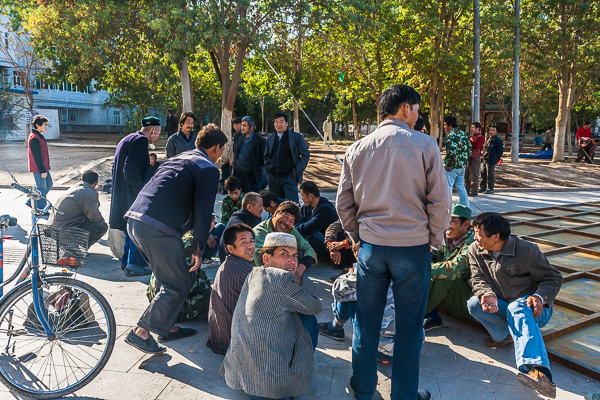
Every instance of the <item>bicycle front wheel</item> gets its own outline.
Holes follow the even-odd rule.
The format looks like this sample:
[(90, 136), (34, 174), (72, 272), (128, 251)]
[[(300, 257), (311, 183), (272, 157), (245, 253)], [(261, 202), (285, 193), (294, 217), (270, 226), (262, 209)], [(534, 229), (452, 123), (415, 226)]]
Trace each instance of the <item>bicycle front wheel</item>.
[(52, 331), (52, 335), (47, 335), (34, 308), (33, 291), (31, 283), (25, 285), (0, 302), (0, 381), (11, 390), (21, 395), (37, 399), (47, 399), (65, 396), (81, 388), (95, 378), (105, 365), (113, 350), (116, 334), (114, 315), (106, 299), (95, 289), (86, 283), (65, 277), (51, 277), (43, 279), (38, 288)]

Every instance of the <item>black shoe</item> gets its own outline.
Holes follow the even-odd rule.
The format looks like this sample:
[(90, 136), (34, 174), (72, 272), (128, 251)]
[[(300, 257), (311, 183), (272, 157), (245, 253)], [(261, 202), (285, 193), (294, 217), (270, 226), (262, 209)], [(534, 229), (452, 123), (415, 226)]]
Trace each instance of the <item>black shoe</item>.
[(393, 360), (393, 357), (385, 354), (383, 352), (379, 351), (378, 350), (377, 358), (378, 362), (383, 362), (381, 363), (386, 364)]
[(432, 398), (432, 397), (428, 390), (424, 389), (419, 389), (417, 395), (417, 400), (431, 400)]
[(482, 189), (480, 189), (479, 188), (478, 193), (483, 193), (486, 191)]
[(425, 332), (430, 331), (434, 329), (443, 327), (443, 324), (441, 319), (434, 321), (430, 318), (426, 316), (423, 323), (423, 328)]
[(328, 328), (329, 323), (319, 323), (319, 333), (324, 336), (333, 339), (333, 340), (342, 341), (345, 339), (345, 334), (344, 329), (335, 330), (331, 329)]
[(128, 264), (124, 271), (126, 276), (128, 277), (139, 276), (144, 276), (151, 275), (152, 271), (150, 267), (148, 266), (143, 266), (132, 264)]
[(198, 332), (195, 330), (196, 329), (179, 327), (179, 329), (175, 332), (171, 332), (166, 336), (159, 335), (157, 339), (159, 343), (186, 338), (194, 335)]
[(494, 191), (492, 190), (487, 190), (483, 193), (486, 194), (494, 194)]
[(132, 329), (125, 339), (125, 342), (130, 345), (145, 353), (150, 354), (158, 354), (166, 352), (167, 348), (157, 343), (151, 335), (145, 340), (134, 334)]

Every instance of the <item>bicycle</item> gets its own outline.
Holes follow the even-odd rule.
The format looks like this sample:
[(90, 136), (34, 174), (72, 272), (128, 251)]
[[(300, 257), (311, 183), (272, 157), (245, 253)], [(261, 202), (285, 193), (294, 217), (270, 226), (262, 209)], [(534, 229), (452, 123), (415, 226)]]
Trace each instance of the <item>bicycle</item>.
[[(51, 208), (62, 213), (48, 202), (43, 210), (36, 209), (36, 200), (44, 198), (39, 191), (28, 189), (18, 184), (16, 180), (11, 186), (24, 193), (31, 199), (32, 215), (32, 229), (29, 236), (27, 249), (19, 266), (12, 276), (0, 285), (0, 296), (3, 287), (18, 278), (15, 287), (0, 299), (0, 381), (13, 392), (36, 399), (50, 399), (64, 396), (79, 390), (95, 378), (107, 363), (114, 347), (116, 335), (116, 326), (113, 312), (105, 298), (89, 284), (71, 278), (72, 272), (85, 267), (89, 232), (81, 229), (38, 224), (38, 218)], [(17, 222), (8, 216), (0, 219), (0, 261), (2, 253), (2, 232)], [(46, 274), (46, 265), (62, 267), (62, 272)]]

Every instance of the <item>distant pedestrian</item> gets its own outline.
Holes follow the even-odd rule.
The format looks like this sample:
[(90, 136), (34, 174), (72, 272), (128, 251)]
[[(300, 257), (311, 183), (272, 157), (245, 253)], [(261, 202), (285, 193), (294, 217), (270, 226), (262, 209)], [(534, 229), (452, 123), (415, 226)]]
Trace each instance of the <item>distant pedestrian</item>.
[[(143, 189), (126, 214), (128, 233), (148, 261), (161, 288), (141, 317), (137, 325), (126, 337), (125, 342), (146, 353), (153, 354), (165, 352), (165, 347), (156, 343), (150, 332), (158, 334), (158, 341), (163, 342), (180, 339), (194, 335), (197, 331), (190, 328), (176, 327), (174, 323), (189, 294), (191, 283), (189, 273), (200, 268), (210, 229), (214, 204), (218, 187), (219, 171), (214, 163), (222, 154), (228, 137), (214, 124), (207, 124), (200, 133), (196, 141), (197, 149), (166, 160), (158, 172)], [(191, 258), (191, 268), (188, 267), (182, 236), (193, 228), (194, 248)]]
[(148, 145), (157, 141), (161, 131), (160, 120), (155, 117), (147, 117), (142, 120), (142, 128), (138, 131), (127, 136), (120, 141), (116, 149), (112, 173), (112, 183), (111, 206), (109, 222), (110, 228), (120, 230), (125, 233), (125, 250), (122, 260), (122, 268), (127, 276), (137, 276), (150, 275), (152, 271), (147, 266), (146, 262), (129, 236), (126, 231), (127, 225), (124, 215), (133, 203), (139, 193), (152, 176)]
[(326, 120), (323, 124), (323, 131), (325, 136), (325, 140), (330, 143), (333, 139), (332, 133), (333, 131), (333, 123), (329, 115)]
[(98, 174), (93, 171), (85, 171), (81, 176), (80, 182), (72, 186), (63, 194), (55, 205), (62, 213), (53, 212), (48, 222), (49, 225), (73, 227), (85, 230), (90, 233), (89, 237), (88, 248), (98, 241), (108, 230), (108, 226), (103, 217), (99, 209), (100, 204), (99, 200), (99, 196), (96, 190), (98, 182)]
[(546, 131), (543, 141), (543, 146), (541, 150), (542, 151), (552, 149), (552, 143), (553, 145), (552, 138), (552, 130), (551, 128)]
[(259, 192), (259, 184), (263, 176), (264, 156), (266, 145), (266, 140), (259, 134), (255, 133), (255, 122), (253, 118), (249, 116), (243, 117), (241, 126), (242, 134), (236, 135), (233, 141), (233, 175), (241, 181), (242, 192)]
[[(50, 172), (50, 164), (47, 144), (43, 133), (47, 131), (48, 125), (48, 118), (41, 115), (35, 115), (31, 121), (32, 129), (28, 137), (28, 163), (29, 171), (33, 173), (34, 178), (36, 185), (36, 189), (45, 197), (52, 187), (53, 184)], [(47, 204), (45, 199), (36, 200), (36, 206), (38, 210), (43, 210)], [(25, 203), (31, 208), (31, 198)], [(50, 215), (47, 211), (46, 215)]]
[(302, 182), (302, 175), (308, 164), (310, 158), (310, 154), (305, 141), (301, 134), (294, 131), (288, 128), (289, 119), (286, 113), (276, 113), (274, 122), (276, 133), (272, 135), (267, 139), (267, 143), (265, 155), (265, 164), (264, 168), (268, 181), (269, 190), (278, 196), (299, 203), (298, 188), (298, 184)]
[(382, 121), (374, 132), (349, 147), (345, 156), (337, 196), (337, 210), (344, 229), (360, 247), (357, 264), (357, 307), (354, 333), (351, 387), (357, 399), (370, 399), (377, 389), (377, 353), (388, 288), (392, 284), (397, 326), (394, 342), (392, 373), (392, 399), (407, 399), (430, 400), (432, 395), (426, 390), (419, 390), (419, 360), (424, 337), (422, 324), (424, 319), (430, 276), (431, 247), (439, 248), (450, 220), (451, 196), (437, 143), (433, 137), (416, 133), (412, 129), (418, 117), (420, 95), (410, 86), (396, 85), (385, 90), (378, 105)]
[(176, 116), (172, 114), (172, 110), (171, 109), (167, 109), (166, 130), (167, 136), (168, 138), (177, 132), (179, 128), (179, 123)]
[(468, 165), (468, 161), (472, 151), (472, 147), (468, 137), (465, 133), (457, 128), (457, 119), (453, 116), (446, 116), (444, 119), (444, 129), (447, 134), (446, 141), (446, 155), (444, 161), (446, 171), (447, 181), (451, 191), (454, 185), (456, 186), (460, 200), (460, 204), (470, 207), (467, 191), (465, 187), (465, 169)]
[(166, 157), (170, 158), (183, 152), (195, 149), (195, 143), (197, 135), (193, 130), (196, 120), (196, 118), (194, 114), (190, 112), (186, 112), (181, 115), (179, 122), (180, 128), (178, 133), (173, 135), (168, 139), (166, 147)]
[(490, 126), (488, 133), (488, 137), (485, 143), (482, 157), (483, 161), (482, 162), (481, 181), (478, 193), (490, 194), (494, 194), (495, 176), (495, 167), (501, 159), (504, 148), (504, 145), (502, 141), (497, 135), (497, 126)]
[(472, 147), (471, 154), (468, 160), (468, 164), (465, 171), (465, 187), (469, 196), (477, 197), (478, 192), (479, 180), (481, 169), (481, 156), (486, 137), (481, 132), (481, 123), (476, 122), (471, 124), (470, 131), (471, 134), (469, 138)]
[(585, 124), (577, 130), (576, 135), (576, 141), (579, 141), (579, 139), (584, 138), (592, 138), (591, 127), (591, 122), (585, 122)]
[(595, 152), (597, 146), (600, 141), (598, 138), (593, 139), (584, 137), (578, 141), (578, 153), (575, 162), (579, 162), (583, 160), (587, 163), (593, 163)]

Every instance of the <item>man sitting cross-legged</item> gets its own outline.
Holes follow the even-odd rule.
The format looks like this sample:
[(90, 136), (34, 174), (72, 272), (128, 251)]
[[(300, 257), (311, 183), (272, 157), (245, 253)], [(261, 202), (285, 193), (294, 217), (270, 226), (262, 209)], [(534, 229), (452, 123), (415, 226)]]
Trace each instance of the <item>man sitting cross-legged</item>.
[(312, 394), (314, 390), (313, 376), (314, 366), (314, 352), (318, 339), (317, 322), (315, 316), (322, 311), (321, 301), (304, 291), (298, 284), (294, 272), (298, 264), (297, 240), (294, 236), (284, 233), (269, 233), (265, 238), (261, 254), (264, 267), (255, 267), (247, 277), (239, 297), (233, 316), (231, 328), (231, 343), (219, 372), (225, 377), (226, 384), (233, 389), (243, 391), (249, 399), (279, 399)]
[(556, 394), (556, 386), (553, 382), (548, 358), (540, 328), (546, 325), (552, 316), (554, 300), (562, 284), (562, 275), (553, 267), (535, 244), (510, 235), (510, 223), (497, 213), (482, 213), (473, 222), (476, 242), (469, 245), (469, 260), (471, 272), (471, 283), (474, 295), (468, 302), (467, 306), (472, 316), (483, 324), (495, 342), (485, 341), (488, 346), (499, 347), (514, 340), (517, 367), (519, 371), (517, 378), (520, 382), (546, 396), (554, 398)]
[(468, 261), (468, 252), (469, 246), (474, 240), (473, 233), (470, 229), (471, 208), (455, 203), (452, 208), (450, 226), (445, 233), (445, 241), (439, 250), (432, 251), (432, 266), (427, 307), (423, 327), (427, 331), (444, 326), (437, 312), (437, 306), (441, 307), (455, 317), (469, 319), (471, 318), (466, 306), (467, 301), (474, 295), (467, 283), (470, 277), (470, 273)]
[(276, 232), (289, 233), (295, 237), (298, 245), (299, 261), (295, 273), (299, 280), (300, 284), (302, 283), (302, 277), (306, 269), (316, 263), (317, 259), (317, 255), (310, 245), (294, 227), (294, 225), (300, 218), (300, 209), (297, 204), (291, 201), (284, 201), (276, 209), (272, 217), (259, 224), (254, 228), (256, 251), (254, 258), (254, 266), (262, 265), (262, 258), (258, 252), (262, 248), (266, 235), (272, 232)]
[(239, 223), (228, 226), (223, 235), (223, 239), (228, 255), (224, 263), (219, 267), (214, 280), (208, 317), (209, 329), (209, 339), (206, 345), (217, 354), (225, 354), (230, 343), (231, 335), (231, 323), (234, 311), (241, 291), (247, 276), (252, 270), (252, 263), (255, 250), (254, 233), (251, 227), (245, 224)]

